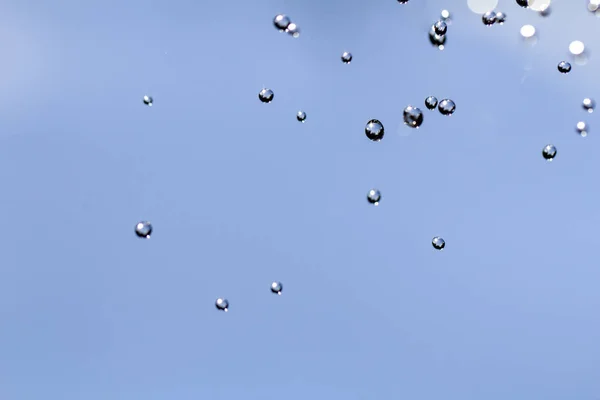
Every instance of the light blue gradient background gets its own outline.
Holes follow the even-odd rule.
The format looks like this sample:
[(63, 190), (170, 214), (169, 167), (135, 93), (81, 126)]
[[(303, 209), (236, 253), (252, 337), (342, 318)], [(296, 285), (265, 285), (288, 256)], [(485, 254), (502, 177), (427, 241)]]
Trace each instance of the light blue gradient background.
[[(148, 1), (9, 0), (0, 7), (0, 188), (0, 400), (334, 399), (589, 400), (600, 397), (599, 180), (598, 112), (589, 115), (580, 108), (583, 97), (599, 97), (600, 20), (587, 13), (584, 0), (554, 0), (552, 15), (545, 19), (506, 0), (498, 5), (509, 17), (503, 26), (485, 27), (463, 0), (412, 0), (404, 6), (393, 0)], [(583, 40), (591, 51), (590, 63), (562, 76), (556, 69), (572, 40)], [(440, 52), (427, 41), (427, 31), (444, 7), (454, 14), (446, 49)], [(458, 109), (451, 118), (424, 109), (427, 95), (454, 99)], [(303, 32), (297, 40), (275, 30), (271, 19), (280, 12), (288, 14)], [(423, 109), (426, 121), (418, 131), (402, 125), (402, 109), (410, 103)], [(366, 121), (380, 118), (387, 130), (383, 141), (373, 144), (363, 135)], [(526, 22), (537, 26), (541, 41), (533, 48), (520, 42), (518, 31)], [(156, 230), (148, 242), (134, 237), (135, 222), (148, 219)], [(372, 186), (383, 191), (381, 206), (369, 206), (364, 196)], [(547, 143), (556, 144), (559, 153), (553, 163), (544, 162), (540, 152)], [(263, 85), (275, 91), (274, 101), (266, 106), (256, 98)], [(583, 119), (592, 127), (587, 139), (575, 135), (575, 123)], [(217, 312), (213, 301), (222, 295), (231, 301), (229, 313)], [(437, 253), (430, 244), (436, 234), (446, 238), (446, 250)], [(284, 282), (282, 297), (268, 291), (272, 279)], [(346, 49), (355, 55), (349, 66), (338, 59)], [(309, 115), (304, 125), (294, 119), (299, 108)], [(142, 105), (145, 93), (156, 99), (153, 108)]]

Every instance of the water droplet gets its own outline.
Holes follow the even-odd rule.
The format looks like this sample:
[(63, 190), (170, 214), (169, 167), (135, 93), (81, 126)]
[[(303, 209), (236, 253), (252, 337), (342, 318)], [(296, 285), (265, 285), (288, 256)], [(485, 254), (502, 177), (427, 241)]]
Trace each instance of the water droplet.
[(589, 98), (585, 98), (582, 103), (583, 108), (589, 113), (591, 113), (594, 111), (595, 107), (595, 102), (593, 99)]
[(300, 122), (305, 122), (307, 116), (305, 112), (303, 111), (298, 111), (297, 114), (297, 120)]
[(365, 133), (368, 139), (375, 141), (379, 141), (383, 138), (384, 134), (384, 128), (382, 124), (379, 120), (375, 119), (371, 119), (371, 120), (367, 122), (365, 129)]
[(561, 61), (558, 65), (557, 67), (559, 72), (566, 74), (570, 72), (571, 70), (571, 65), (570, 63), (565, 61)]
[(143, 97), (143, 101), (145, 105), (152, 106), (153, 104), (153, 98), (150, 96), (147, 95)]
[(291, 22), (290, 18), (283, 14), (279, 14), (275, 16), (273, 21), (275, 28), (282, 32), (286, 30), (291, 23)]
[(500, 12), (496, 12), (496, 23), (498, 23), (500, 25), (504, 24), (506, 20), (506, 15), (505, 13), (498, 11)]
[(456, 106), (454, 102), (452, 100), (448, 99), (444, 99), (439, 102), (438, 109), (441, 114), (447, 116), (451, 115), (455, 112)]
[(409, 105), (404, 109), (403, 113), (403, 117), (404, 123), (410, 127), (414, 128), (418, 128), (422, 125), (424, 118), (422, 111), (418, 108)]
[(575, 56), (580, 55), (585, 52), (585, 46), (583, 42), (577, 40), (572, 42), (571, 42), (569, 46), (569, 51), (571, 54)]
[(136, 224), (135, 228), (135, 232), (138, 237), (146, 239), (149, 239), (151, 235), (153, 229), (151, 223), (147, 221), (141, 221)]
[(440, 35), (436, 34), (433, 25), (429, 31), (429, 39), (431, 44), (441, 50), (444, 50), (447, 37), (446, 35)]
[(294, 23), (293, 22), (289, 24), (287, 30), (286, 28), (286, 32), (290, 35), (295, 38), (298, 38), (300, 35), (300, 30), (298, 26)]
[(367, 197), (368, 203), (378, 206), (381, 199), (381, 194), (379, 190), (375, 189), (372, 189), (368, 192)]
[[(539, 14), (540, 16), (545, 17), (549, 16), (551, 13), (551, 6), (550, 8), (549, 4), (542, 4), (538, 9)], [(550, 0), (546, 0), (544, 1), (548, 1)]]
[(534, 26), (530, 25), (525, 25), (521, 27), (520, 32), (521, 36), (526, 39), (532, 38), (535, 36), (536, 32), (536, 30)]
[(399, 2), (397, 3), (403, 4), (407, 4), (409, 0), (396, 0)]
[(432, 243), (433, 247), (437, 250), (443, 250), (445, 247), (445, 240), (442, 238), (437, 236), (432, 239)]
[(282, 290), (282, 286), (281, 282), (275, 281), (273, 282), (272, 283), (270, 288), (271, 290), (271, 292), (276, 294), (281, 295)]
[(448, 24), (451, 20), (451, 14), (447, 9), (446, 11), (445, 9), (441, 11), (440, 16), (442, 20)]
[(269, 103), (273, 100), (274, 96), (274, 92), (270, 89), (263, 88), (259, 93), (258, 98), (259, 96), (260, 101), (264, 103)]
[(438, 101), (436, 97), (434, 96), (430, 96), (426, 98), (425, 101), (426, 108), (430, 110), (434, 110), (437, 106), (438, 105)]
[(341, 58), (342, 62), (346, 64), (349, 64), (352, 60), (353, 57), (351, 53), (349, 52), (343, 52)]
[(497, 17), (497, 13), (494, 11), (487, 11), (489, 12), (485, 12), (482, 16), (482, 21), (484, 25), (490, 26), (494, 24), (495, 24)]
[(530, 1), (531, 0), (516, 0), (516, 3), (520, 6), (525, 8), (529, 7)]
[(447, 24), (442, 20), (438, 20), (440, 21), (435, 22), (433, 26), (434, 32), (438, 35), (442, 36), (446, 34), (447, 30)]
[(229, 308), (229, 303), (227, 299), (222, 298), (218, 298), (215, 303), (216, 308), (221, 311), (227, 312)]
[(557, 150), (555, 146), (551, 144), (547, 144), (544, 148), (543, 147), (542, 154), (545, 160), (552, 161), (557, 154)]
[(586, 137), (589, 131), (589, 129), (586, 123), (582, 121), (581, 121), (577, 123), (576, 127), (576, 131), (580, 136), (585, 137)]

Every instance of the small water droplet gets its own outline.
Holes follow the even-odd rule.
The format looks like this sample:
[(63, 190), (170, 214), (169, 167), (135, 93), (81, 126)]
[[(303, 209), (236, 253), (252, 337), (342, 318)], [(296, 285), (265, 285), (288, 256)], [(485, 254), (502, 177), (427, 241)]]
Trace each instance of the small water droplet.
[(282, 32), (286, 30), (291, 23), (291, 22), (290, 18), (283, 14), (279, 14), (275, 16), (273, 21), (275, 28)]
[(433, 247), (437, 250), (443, 250), (445, 247), (445, 240), (442, 238), (437, 236), (432, 239), (432, 243)]
[(520, 6), (524, 8), (525, 8), (529, 7), (530, 3), (530, 0), (516, 0), (516, 3)]
[(153, 98), (150, 96), (146, 95), (143, 97), (143, 101), (145, 105), (152, 106), (153, 104)]
[(428, 34), (429, 38), (431, 44), (436, 47), (440, 50), (444, 50), (446, 41), (447, 39), (447, 35), (438, 35), (435, 31), (433, 24)]
[(381, 194), (379, 190), (375, 189), (372, 189), (368, 192), (367, 197), (368, 203), (378, 206), (381, 199)]
[(577, 56), (583, 54), (585, 50), (585, 46), (583, 42), (582, 42), (578, 40), (571, 42), (569, 46), (569, 51), (572, 55)]
[(566, 74), (570, 72), (571, 70), (571, 65), (569, 62), (565, 61), (561, 61), (558, 65), (557, 67), (559, 72)]
[(260, 91), (258, 96), (260, 101), (264, 103), (269, 103), (273, 100), (274, 96), (274, 92), (270, 89), (268, 89), (264, 88)]
[(227, 299), (222, 298), (218, 298), (215, 303), (216, 308), (221, 311), (227, 312), (229, 308), (229, 303)]
[(353, 58), (352, 54), (349, 52), (343, 52), (341, 56), (341, 59), (343, 63), (347, 64), (351, 63), (351, 62)]
[(407, 4), (409, 0), (396, 0), (399, 2), (397, 3), (403, 4)]
[(139, 238), (148, 239), (150, 238), (153, 229), (151, 223), (147, 221), (141, 221), (136, 224), (135, 228), (135, 232), (136, 234)]
[(544, 148), (543, 147), (542, 154), (545, 160), (552, 161), (557, 154), (557, 150), (555, 146), (551, 144), (547, 144)]
[(298, 38), (300, 35), (300, 30), (298, 26), (294, 23), (293, 22), (289, 24), (286, 30), (286, 32), (290, 35), (295, 38)]
[(384, 134), (384, 127), (380, 121), (376, 119), (372, 119), (368, 121), (365, 127), (365, 133), (368, 139), (378, 142), (383, 138)]
[(451, 13), (447, 10), (445, 9), (441, 11), (440, 16), (441, 19), (448, 24), (450, 23), (451, 19)]
[(303, 111), (298, 111), (297, 114), (297, 120), (302, 123), (305, 122), (307, 116), (305, 112)]
[(586, 123), (582, 121), (579, 121), (576, 125), (576, 131), (580, 136), (585, 137), (586, 137), (589, 131), (589, 129)]
[(488, 11), (482, 15), (482, 21), (484, 25), (490, 26), (496, 23), (497, 17), (497, 13), (494, 11)]
[(422, 125), (424, 118), (422, 111), (418, 108), (409, 105), (404, 109), (403, 113), (403, 117), (404, 123), (410, 127), (414, 128), (418, 128)]
[(435, 22), (433, 26), (434, 30), (434, 32), (438, 35), (442, 36), (446, 34), (447, 30), (447, 24), (442, 20), (438, 20), (440, 21)]
[(451, 115), (455, 112), (456, 106), (454, 102), (452, 100), (448, 99), (444, 99), (439, 102), (438, 109), (441, 114), (447, 116)]
[(272, 283), (270, 288), (272, 293), (276, 294), (281, 295), (282, 289), (282, 283), (277, 281), (272, 282)]
[(583, 108), (589, 113), (592, 113), (594, 110), (596, 105), (594, 100), (590, 98), (585, 98), (582, 103)]
[(430, 110), (434, 110), (437, 106), (438, 105), (438, 101), (436, 97), (434, 96), (430, 96), (426, 98), (425, 101), (426, 108)]
[(498, 23), (500, 25), (504, 24), (507, 18), (505, 13), (498, 11), (500, 12), (496, 12), (496, 23)]

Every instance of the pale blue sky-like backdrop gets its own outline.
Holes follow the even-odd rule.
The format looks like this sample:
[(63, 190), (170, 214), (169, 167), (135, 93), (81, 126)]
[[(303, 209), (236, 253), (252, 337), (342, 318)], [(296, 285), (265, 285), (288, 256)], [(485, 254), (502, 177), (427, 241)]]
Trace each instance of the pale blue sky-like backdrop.
[[(553, 0), (549, 17), (519, 7), (514, 0), (500, 0), (496, 9), (507, 14), (506, 24), (486, 27), (464, 0), (326, 0), (193, 1), (189, 0), (6, 0), (0, 7), (0, 244), (0, 400), (307, 400), (444, 400), (594, 400), (600, 398), (600, 288), (599, 233), (600, 110), (588, 115), (580, 104), (586, 96), (600, 101), (600, 20), (587, 10), (586, 0)], [(444, 8), (453, 14), (444, 51), (431, 46), (426, 33)], [(557, 71), (558, 62), (569, 59), (569, 42), (584, 41), (590, 59), (565, 76)], [(424, 108), (428, 95), (455, 100), (458, 109), (450, 118)], [(403, 126), (402, 111), (409, 103), (422, 109), (426, 117), (419, 130)], [(275, 30), (272, 18), (285, 12), (302, 30), (298, 39)], [(381, 120), (387, 133), (380, 143), (365, 137), (364, 126), (372, 117)], [(136, 238), (133, 227), (139, 220), (150, 220), (155, 228), (150, 240)], [(536, 26), (539, 41), (534, 46), (521, 40), (518, 30), (527, 23)], [(384, 196), (378, 208), (366, 203), (366, 193), (374, 187)], [(559, 151), (552, 163), (542, 159), (542, 148), (552, 142)], [(263, 105), (257, 95), (264, 86), (275, 91), (274, 102)], [(584, 139), (574, 132), (577, 121), (587, 121), (591, 131)], [(218, 296), (230, 300), (230, 312), (219, 312), (213, 304)], [(446, 239), (446, 249), (437, 252), (430, 243), (435, 235)], [(281, 297), (268, 290), (273, 279), (284, 283)], [(339, 59), (344, 50), (355, 56), (348, 66)], [(299, 109), (308, 113), (304, 125), (295, 119)], [(152, 108), (142, 104), (144, 94), (155, 98)]]

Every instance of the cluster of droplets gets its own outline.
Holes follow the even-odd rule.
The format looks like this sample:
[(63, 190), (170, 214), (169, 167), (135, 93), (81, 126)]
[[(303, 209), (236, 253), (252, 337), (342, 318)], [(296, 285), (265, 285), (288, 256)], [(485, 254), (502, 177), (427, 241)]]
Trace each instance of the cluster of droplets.
[(484, 25), (489, 26), (496, 24), (503, 25), (506, 20), (506, 14), (502, 12), (493, 10), (487, 12), (482, 15), (482, 21)]
[(430, 29), (428, 34), (430, 43), (434, 46), (441, 50), (444, 50), (446, 42), (449, 21), (450, 17), (450, 13), (444, 9), (441, 14), (440, 19), (433, 23)]
[(295, 38), (300, 37), (300, 31), (298, 26), (287, 16), (283, 14), (278, 14), (274, 17), (273, 22), (275, 28), (281, 32), (285, 32), (291, 36)]

